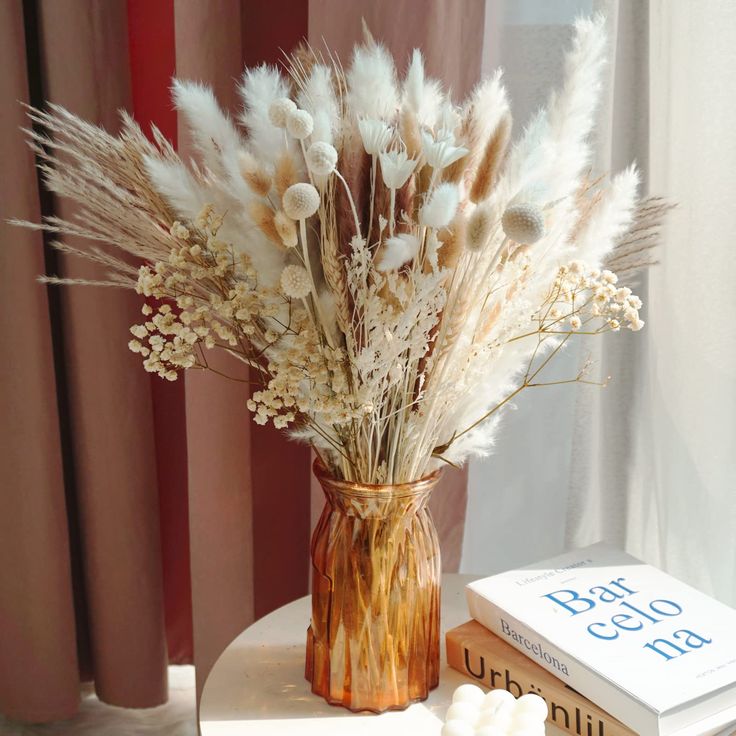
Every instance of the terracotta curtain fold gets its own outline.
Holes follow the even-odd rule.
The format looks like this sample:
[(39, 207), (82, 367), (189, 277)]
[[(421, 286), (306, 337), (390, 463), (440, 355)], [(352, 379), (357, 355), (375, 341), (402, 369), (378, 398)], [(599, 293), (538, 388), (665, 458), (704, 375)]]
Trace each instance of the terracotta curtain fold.
[(20, 1), (0, 3), (0, 104), (0, 159), (7, 174), (0, 179), (0, 327), (2, 331), (4, 359), (0, 361), (0, 469), (0, 711), (12, 718), (45, 720), (68, 717), (76, 710), (78, 698), (74, 611), (59, 428), (47, 289), (34, 281), (37, 274), (44, 271), (43, 239), (37, 232), (13, 230), (5, 221), (10, 217), (38, 219), (40, 212), (32, 152), (21, 144), (18, 128), (25, 123), (22, 108), (11, 101), (29, 99), (22, 8)]

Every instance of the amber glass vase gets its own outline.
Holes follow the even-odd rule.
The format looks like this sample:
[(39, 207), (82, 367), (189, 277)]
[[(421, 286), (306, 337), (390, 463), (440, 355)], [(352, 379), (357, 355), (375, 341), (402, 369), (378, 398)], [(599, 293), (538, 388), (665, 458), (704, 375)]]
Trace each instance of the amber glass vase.
[(313, 468), (326, 496), (326, 504), (312, 538), (312, 616), (307, 638), (306, 676), (315, 692), (332, 704), (345, 706), (351, 710), (381, 712), (391, 709), (401, 709), (426, 698), (439, 681), (440, 592), (440, 553), (437, 534), (427, 504), (440, 472), (415, 482), (398, 485), (370, 485), (334, 480), (318, 461)]

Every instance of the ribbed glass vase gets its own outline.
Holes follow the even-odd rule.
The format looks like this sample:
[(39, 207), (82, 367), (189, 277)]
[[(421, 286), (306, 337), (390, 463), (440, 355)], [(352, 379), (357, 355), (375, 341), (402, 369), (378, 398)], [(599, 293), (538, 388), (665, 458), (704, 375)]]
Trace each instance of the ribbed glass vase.
[(312, 615), (307, 640), (306, 675), (314, 691), (332, 704), (341, 705), (353, 711), (403, 709), (414, 702), (424, 700), (439, 681), (440, 593), (440, 552), (436, 530), (427, 505), (431, 492), (439, 478), (439, 471), (417, 482), (398, 485), (370, 485), (334, 480), (318, 461), (313, 468), (326, 496), (326, 504), (312, 538)]

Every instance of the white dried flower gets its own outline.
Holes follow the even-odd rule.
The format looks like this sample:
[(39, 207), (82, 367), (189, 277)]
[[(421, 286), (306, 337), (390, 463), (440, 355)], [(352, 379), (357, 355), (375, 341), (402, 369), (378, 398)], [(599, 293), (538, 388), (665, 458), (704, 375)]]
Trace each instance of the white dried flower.
[(288, 188), (283, 195), (282, 205), (285, 213), (294, 220), (299, 220), (306, 219), (313, 215), (318, 209), (320, 204), (320, 196), (318, 190), (312, 185), (308, 183), (302, 182), (293, 185)]
[(391, 126), (390, 126), (383, 121), (370, 118), (363, 118), (358, 121), (359, 130), (364, 147), (367, 153), (371, 155), (377, 155), (385, 151), (391, 140), (394, 132)]
[(452, 164), (469, 153), (467, 148), (456, 146), (454, 136), (451, 131), (440, 130), (436, 138), (427, 131), (422, 131), (422, 151), (427, 162), (433, 169), (442, 169)]
[(336, 150), (331, 144), (324, 142), (314, 142), (308, 149), (306, 153), (306, 161), (310, 171), (315, 175), (320, 176), (327, 176), (333, 172), (337, 164), (338, 154)]
[(493, 223), (490, 207), (486, 205), (480, 205), (473, 211), (468, 219), (466, 234), (466, 244), (468, 249), (472, 251), (479, 251), (484, 248), (488, 241)]
[(281, 288), (285, 296), (294, 299), (303, 299), (310, 293), (311, 287), (309, 275), (304, 267), (297, 265), (288, 265), (283, 270), (280, 279)]
[(377, 267), (379, 270), (384, 272), (398, 269), (416, 257), (419, 249), (419, 240), (415, 235), (408, 233), (402, 233), (386, 240), (381, 259)]
[(283, 210), (278, 210), (274, 217), (274, 225), (284, 245), (290, 248), (295, 247), (298, 243), (298, 238), (297, 229), (294, 220), (287, 216)]
[(296, 109), (289, 114), (286, 119), (286, 127), (289, 133), (295, 138), (301, 140), (306, 138), (312, 133), (314, 125), (314, 121), (311, 114), (305, 110)]
[(288, 116), (297, 109), (296, 104), (290, 99), (286, 97), (275, 99), (270, 105), (268, 111), (269, 119), (274, 126), (282, 129), (286, 127)]
[(416, 166), (417, 161), (408, 157), (406, 151), (402, 150), (394, 150), (380, 153), (381, 170), (384, 183), (387, 188), (396, 190), (401, 188), (406, 182)]
[(426, 204), (422, 207), (421, 214), (421, 219), (423, 224), (436, 229), (440, 229), (447, 226), (451, 221), (455, 215), (459, 202), (459, 191), (455, 184), (445, 182), (436, 187)]
[(570, 326), (571, 330), (576, 331), (580, 329), (582, 325), (581, 319), (576, 314), (570, 318)]
[(505, 234), (513, 241), (523, 244), (533, 244), (543, 237), (545, 233), (544, 217), (541, 208), (534, 204), (528, 203), (520, 203), (509, 206), (503, 214), (502, 219), (502, 226)]

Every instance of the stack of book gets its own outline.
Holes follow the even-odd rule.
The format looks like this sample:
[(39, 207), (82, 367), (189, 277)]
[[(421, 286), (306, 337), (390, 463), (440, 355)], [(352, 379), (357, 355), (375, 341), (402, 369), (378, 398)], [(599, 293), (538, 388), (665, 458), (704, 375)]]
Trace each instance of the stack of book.
[(446, 633), (448, 664), (489, 688), (504, 688), (513, 694), (536, 693), (547, 699), (550, 723), (574, 736), (730, 736), (736, 732), (736, 611), (662, 572), (602, 543), (518, 570), (475, 581), (467, 586), (467, 597), (472, 620)]

